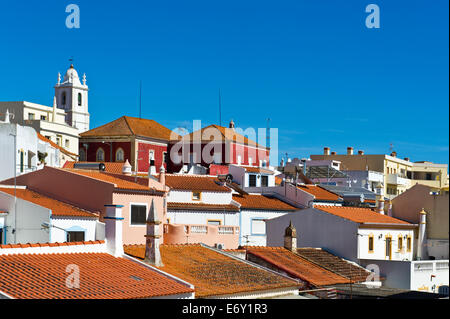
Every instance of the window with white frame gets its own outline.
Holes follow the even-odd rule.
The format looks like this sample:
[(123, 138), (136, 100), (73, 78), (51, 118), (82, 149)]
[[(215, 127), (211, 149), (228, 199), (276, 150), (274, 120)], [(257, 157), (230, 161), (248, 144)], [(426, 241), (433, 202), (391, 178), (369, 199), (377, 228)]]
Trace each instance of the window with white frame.
[(124, 161), (124, 152), (122, 148), (118, 148), (120, 149), (117, 149), (116, 154), (116, 162), (120, 162)]
[(251, 222), (251, 234), (254, 235), (264, 235), (266, 234), (265, 223), (264, 219), (252, 219)]
[(256, 175), (252, 174), (249, 174), (249, 187), (256, 187)]
[(146, 205), (142, 205), (132, 204), (131, 207), (131, 213), (130, 224), (133, 225), (145, 225), (146, 223)]

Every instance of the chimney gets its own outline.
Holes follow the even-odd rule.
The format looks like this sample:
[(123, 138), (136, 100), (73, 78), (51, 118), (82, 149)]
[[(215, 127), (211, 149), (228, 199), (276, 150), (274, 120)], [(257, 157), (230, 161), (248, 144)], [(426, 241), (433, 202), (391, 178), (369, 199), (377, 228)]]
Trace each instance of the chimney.
[(132, 168), (128, 160), (129, 159), (127, 159), (124, 164), (122, 169), (122, 173), (125, 175), (126, 175), (130, 176), (132, 172)]
[(387, 215), (391, 217), (392, 217), (392, 201), (390, 200), (388, 200), (386, 204), (387, 204)]
[(358, 155), (364, 155), (364, 151), (363, 150), (359, 150), (358, 153)]
[(378, 213), (383, 215), (385, 214), (384, 209), (384, 200), (382, 195), (381, 198), (378, 199), (377, 204), (377, 211)]
[(404, 160), (406, 161), (410, 161), (410, 158), (409, 157), (405, 157)]
[(160, 226), (161, 222), (159, 219), (157, 212), (153, 198), (150, 209), (146, 223), (147, 228), (145, 237), (146, 237), (145, 257), (145, 261), (157, 267), (163, 266), (161, 259), (160, 250), (160, 240), (162, 239), (160, 233)]
[(164, 185), (165, 185), (165, 169), (163, 163), (160, 168), (159, 182)]
[(10, 121), (9, 110), (7, 109), (5, 114), (5, 118), (4, 123), (10, 123)]
[(347, 155), (353, 155), (353, 147), (347, 147)]
[(233, 129), (234, 131), (235, 125), (235, 124), (233, 120), (231, 119), (230, 123), (229, 124), (229, 128)]
[(328, 147), (324, 147), (324, 155), (330, 155), (330, 148)]
[(106, 207), (105, 226), (105, 235), (107, 250), (110, 254), (116, 257), (121, 257), (124, 253), (123, 249), (122, 230), (122, 222), (124, 218), (122, 216), (122, 209), (123, 205), (103, 205)]
[(425, 251), (426, 245), (425, 241), (426, 241), (425, 235), (426, 227), (426, 217), (427, 213), (423, 210), (425, 209), (423, 207), (421, 211), (419, 214), (420, 219), (419, 226), (418, 240), (417, 247), (417, 259), (420, 260), (425, 259), (426, 252)]
[(334, 155), (338, 154), (334, 151), (330, 153), (332, 154), (330, 155)]
[(397, 154), (394, 150), (393, 152), (391, 152), (390, 156), (395, 157), (397, 156)]
[(296, 230), (293, 226), (291, 220), (289, 226), (285, 229), (284, 242), (284, 248), (285, 248), (293, 252), (296, 252), (297, 248), (297, 237)]

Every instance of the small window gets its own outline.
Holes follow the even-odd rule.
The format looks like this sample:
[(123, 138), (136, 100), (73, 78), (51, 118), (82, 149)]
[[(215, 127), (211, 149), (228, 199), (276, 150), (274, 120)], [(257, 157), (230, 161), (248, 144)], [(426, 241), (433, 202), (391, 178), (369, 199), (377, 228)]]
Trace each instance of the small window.
[(221, 220), (208, 220), (208, 225), (212, 225), (219, 226), (222, 224)]
[(85, 232), (81, 231), (71, 231), (67, 232), (67, 242), (77, 242), (84, 241), (85, 239)]
[(41, 115), (40, 118), (40, 119), (45, 121), (47, 119), (45, 115)]
[(192, 200), (197, 200), (197, 201), (201, 200), (201, 192), (193, 192), (192, 195)]
[(149, 153), (149, 162), (150, 166), (155, 166), (155, 152), (154, 150), (150, 150)]
[(124, 152), (122, 148), (119, 148), (116, 152), (116, 162), (120, 162), (124, 161)]
[(61, 99), (61, 103), (64, 107), (66, 104), (66, 93), (64, 92), (62, 92)]
[(368, 247), (369, 253), (372, 253), (374, 250), (374, 237), (373, 235), (369, 235)]
[(407, 251), (410, 252), (411, 252), (412, 239), (411, 236), (408, 236), (407, 239)]
[(65, 146), (67, 149), (68, 147), (69, 149), (70, 143), (69, 139), (66, 139), (65, 142)]
[(400, 235), (398, 238), (398, 251), (402, 251), (403, 247), (403, 237)]
[(101, 162), (104, 161), (104, 155), (105, 157), (104, 151), (101, 147), (99, 148), (98, 149), (96, 153), (96, 160), (97, 162)]
[(249, 176), (249, 187), (256, 187), (256, 175), (252, 174), (250, 175)]
[(268, 187), (268, 177), (267, 175), (263, 175), (262, 177), (261, 175), (261, 186), (264, 187)]
[(34, 120), (35, 118), (35, 114), (33, 113), (29, 113), (28, 116), (28, 120)]
[(262, 219), (252, 219), (251, 224), (251, 231), (252, 235), (265, 235), (265, 221)]
[(82, 94), (80, 93), (78, 93), (78, 106), (81, 106), (82, 104)]
[(145, 225), (146, 223), (146, 206), (144, 205), (131, 205), (131, 225)]
[(59, 144), (57, 145), (62, 146), (62, 137), (59, 135), (57, 135), (56, 138), (56, 144)]

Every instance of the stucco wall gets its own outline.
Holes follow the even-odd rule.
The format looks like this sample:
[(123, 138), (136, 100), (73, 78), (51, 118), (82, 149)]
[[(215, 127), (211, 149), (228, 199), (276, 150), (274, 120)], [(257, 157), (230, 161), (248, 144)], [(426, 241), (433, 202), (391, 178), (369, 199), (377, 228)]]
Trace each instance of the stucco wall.
[[(259, 234), (254, 234), (252, 230), (252, 219), (266, 220), (275, 218), (284, 215), (288, 212), (279, 211), (253, 210), (248, 210), (244, 209), (246, 210), (241, 210), (240, 223), (240, 245), (259, 246), (266, 246), (267, 244), (266, 234), (263, 235)], [(289, 214), (293, 213), (288, 213)]]

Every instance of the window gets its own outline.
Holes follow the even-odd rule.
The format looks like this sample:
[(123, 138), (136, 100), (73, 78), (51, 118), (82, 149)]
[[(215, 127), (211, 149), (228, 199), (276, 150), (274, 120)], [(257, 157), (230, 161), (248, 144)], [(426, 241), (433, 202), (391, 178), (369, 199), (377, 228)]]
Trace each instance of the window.
[(80, 157), (80, 161), (84, 161), (88, 160), (86, 158), (86, 153), (84, 149), (85, 148), (80, 148), (79, 153)]
[(368, 247), (369, 253), (373, 253), (374, 251), (374, 237), (372, 233), (370, 236), (369, 234), (368, 241)]
[(403, 247), (403, 238), (400, 234), (398, 237), (398, 250), (399, 252), (402, 251)]
[(167, 152), (163, 152), (163, 163), (166, 163), (167, 165), (168, 161), (168, 156), (167, 158), (168, 154)]
[(122, 148), (119, 148), (116, 152), (116, 157), (115, 155), (116, 159), (115, 158), (116, 162), (120, 162), (124, 161), (124, 152)]
[(407, 251), (410, 252), (411, 252), (412, 240), (411, 236), (409, 235), (408, 234), (407, 241)]
[(155, 151), (153, 150), (149, 150), (149, 162), (150, 166), (154, 166), (155, 165), (154, 160), (155, 162)]
[(219, 226), (222, 224), (221, 220), (208, 220), (207, 223), (208, 225), (212, 225)]
[(61, 99), (61, 103), (64, 107), (66, 104), (66, 93), (64, 92), (62, 92)]
[(264, 187), (268, 187), (268, 176), (266, 175), (262, 175), (261, 178), (261, 186)]
[(61, 135), (57, 135), (56, 138), (56, 145), (57, 143), (60, 147), (62, 144), (62, 136)]
[(201, 200), (201, 192), (192, 192), (192, 200), (197, 200), (197, 201)]
[(82, 104), (82, 94), (80, 93), (78, 93), (78, 106), (81, 106)]
[(385, 253), (386, 257), (389, 257), (389, 261), (391, 259), (392, 255), (392, 237), (388, 235), (388, 236), (385, 237), (386, 250)]
[(131, 225), (145, 225), (146, 223), (146, 206), (144, 205), (131, 205)]
[(252, 174), (250, 175), (249, 176), (249, 187), (256, 187), (256, 175)]
[(254, 235), (265, 235), (265, 223), (264, 219), (252, 219), (251, 222), (251, 234)]
[(97, 162), (101, 162), (104, 161), (104, 155), (105, 155), (104, 151), (101, 147), (97, 149), (96, 156), (96, 160)]
[(34, 120), (35, 118), (35, 114), (33, 113), (29, 113), (28, 116), (28, 120)]
[(68, 231), (67, 234), (67, 242), (75, 242), (84, 241), (85, 239), (85, 232), (83, 231)]
[(70, 143), (69, 139), (66, 139), (65, 142), (65, 146), (67, 149), (68, 147), (69, 149)]
[(24, 152), (22, 151), (20, 151), (20, 172), (22, 173), (24, 170)]
[(45, 121), (46, 120), (46, 116), (45, 115), (41, 115), (40, 118), (40, 119)]

